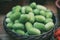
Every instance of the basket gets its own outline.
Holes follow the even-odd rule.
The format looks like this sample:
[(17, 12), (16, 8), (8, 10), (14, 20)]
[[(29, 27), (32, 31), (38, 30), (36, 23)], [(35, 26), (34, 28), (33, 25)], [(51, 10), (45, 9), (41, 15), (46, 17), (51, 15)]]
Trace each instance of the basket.
[[(12, 32), (8, 27), (7, 29), (6, 22), (5, 23), (6, 16), (3, 22), (3, 25), (6, 32), (9, 36), (13, 38), (13, 40), (48, 40), (51, 36), (53, 32), (54, 28), (53, 28), (47, 32), (42, 34), (38, 36), (36, 35), (24, 36), (19, 35), (14, 32)], [(52, 18), (54, 23), (56, 23), (56, 19), (54, 15), (53, 16)]]

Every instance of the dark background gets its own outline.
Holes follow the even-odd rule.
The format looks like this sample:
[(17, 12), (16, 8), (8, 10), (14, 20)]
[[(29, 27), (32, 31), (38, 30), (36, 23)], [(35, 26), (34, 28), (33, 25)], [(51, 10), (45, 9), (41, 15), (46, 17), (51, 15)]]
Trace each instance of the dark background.
[[(15, 5), (20, 4), (18, 5), (23, 5), (33, 2), (37, 2), (35, 3), (40, 4), (43, 5), (48, 3), (46, 2), (54, 2), (56, 0), (0, 0), (0, 14), (5, 14)], [(28, 3), (28, 1), (29, 1), (29, 2)]]

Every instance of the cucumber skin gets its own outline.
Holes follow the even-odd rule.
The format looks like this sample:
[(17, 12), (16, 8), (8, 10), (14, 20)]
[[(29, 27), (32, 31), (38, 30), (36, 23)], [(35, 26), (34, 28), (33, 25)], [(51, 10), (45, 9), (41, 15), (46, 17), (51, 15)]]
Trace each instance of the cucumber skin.
[(42, 23), (35, 22), (34, 25), (34, 27), (42, 31), (43, 31), (47, 30), (45, 29), (45, 25)]
[(32, 28), (26, 31), (31, 35), (40, 35), (41, 33), (41, 31), (40, 30), (35, 28)]
[(30, 4), (30, 7), (33, 9), (37, 8), (36, 7), (36, 3), (34, 2)]
[(50, 22), (45, 25), (46, 31), (48, 31), (54, 27), (54, 23), (52, 22)]
[(24, 30), (24, 25), (21, 23), (16, 23), (13, 25), (13, 29), (19, 29)]
[(33, 23), (35, 22), (35, 18), (34, 13), (30, 12), (29, 15), (29, 20), (32, 24)]
[(20, 35), (25, 35), (26, 33), (22, 30), (16, 30), (16, 34), (17, 33)]
[(35, 18), (36, 21), (39, 22), (44, 22), (45, 21), (45, 17), (41, 15), (36, 15)]

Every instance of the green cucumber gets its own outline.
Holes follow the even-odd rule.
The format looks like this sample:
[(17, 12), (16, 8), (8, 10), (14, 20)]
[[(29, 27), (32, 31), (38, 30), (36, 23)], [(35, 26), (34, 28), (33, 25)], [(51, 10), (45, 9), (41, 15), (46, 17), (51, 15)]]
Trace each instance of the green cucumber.
[(21, 23), (16, 23), (13, 25), (13, 29), (20, 29), (24, 30), (24, 25)]
[(16, 30), (16, 34), (17, 33), (20, 35), (25, 35), (25, 32), (22, 30)]
[(25, 10), (26, 6), (23, 6), (21, 9), (21, 13), (24, 14), (25, 14)]
[(53, 22), (53, 19), (49, 18), (46, 18), (45, 23), (52, 22)]
[(11, 29), (13, 28), (13, 23), (11, 22), (12, 23), (7, 23), (7, 27)]
[(14, 12), (20, 12), (21, 11), (21, 7), (22, 6), (18, 5), (12, 8), (13, 13)]
[(28, 22), (26, 22), (25, 25), (27, 30), (28, 30), (33, 27), (32, 23)]
[(6, 21), (8, 23), (12, 22), (10, 18), (6, 18), (5, 22)]
[(34, 2), (30, 4), (30, 7), (34, 9), (36, 8), (36, 3)]
[(12, 11), (11, 11), (7, 13), (6, 17), (8, 17), (9, 19), (10, 15), (12, 15)]
[(34, 28), (29, 28), (31, 29), (27, 30), (28, 34), (33, 35), (40, 35), (41, 33), (42, 32), (38, 29)]
[(39, 15), (46, 16), (46, 12), (43, 10), (41, 10), (40, 13), (41, 14)]
[(19, 19), (19, 18), (21, 14), (20, 12), (17, 12), (13, 13), (11, 16), (10, 14), (10, 19), (13, 21), (17, 19)]
[(20, 18), (20, 22), (24, 23), (28, 21), (29, 19), (28, 14), (21, 14)]
[(41, 15), (36, 15), (35, 18), (36, 21), (40, 22), (44, 22), (45, 21), (45, 17)]
[(15, 20), (15, 23), (19, 23), (19, 20)]
[(33, 11), (35, 15), (39, 15), (40, 14), (40, 10), (38, 9), (34, 9), (34, 11)]
[(47, 10), (47, 8), (41, 5), (37, 5), (37, 9), (42, 10)]
[(26, 6), (25, 11), (27, 13), (32, 12), (32, 8), (28, 6)]
[(34, 14), (35, 13), (29, 12), (28, 16), (29, 14), (29, 21), (32, 23), (34, 23), (35, 19)]
[(46, 11), (46, 18), (52, 18), (52, 14), (53, 16), (52, 12), (48, 11), (47, 13)]
[(48, 31), (53, 28), (54, 28), (54, 23), (52, 22), (50, 22), (45, 25), (46, 31)]
[(47, 30), (45, 29), (45, 25), (42, 23), (35, 22), (34, 25), (34, 27), (42, 31), (43, 31)]

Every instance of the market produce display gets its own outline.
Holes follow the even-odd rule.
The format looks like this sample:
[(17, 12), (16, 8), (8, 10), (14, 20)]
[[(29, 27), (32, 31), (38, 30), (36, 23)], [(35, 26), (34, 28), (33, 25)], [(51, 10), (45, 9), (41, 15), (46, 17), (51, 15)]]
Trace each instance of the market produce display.
[(6, 21), (5, 19), (7, 27), (12, 31), (13, 31), (18, 34), (21, 35), (40, 35), (44, 33), (49, 31), (50, 30), (54, 27), (54, 23), (52, 17), (53, 15), (51, 11), (45, 7), (41, 5), (38, 5), (34, 2), (29, 5), (23, 6), (17, 5), (13, 7), (11, 11), (8, 12), (6, 16)]

